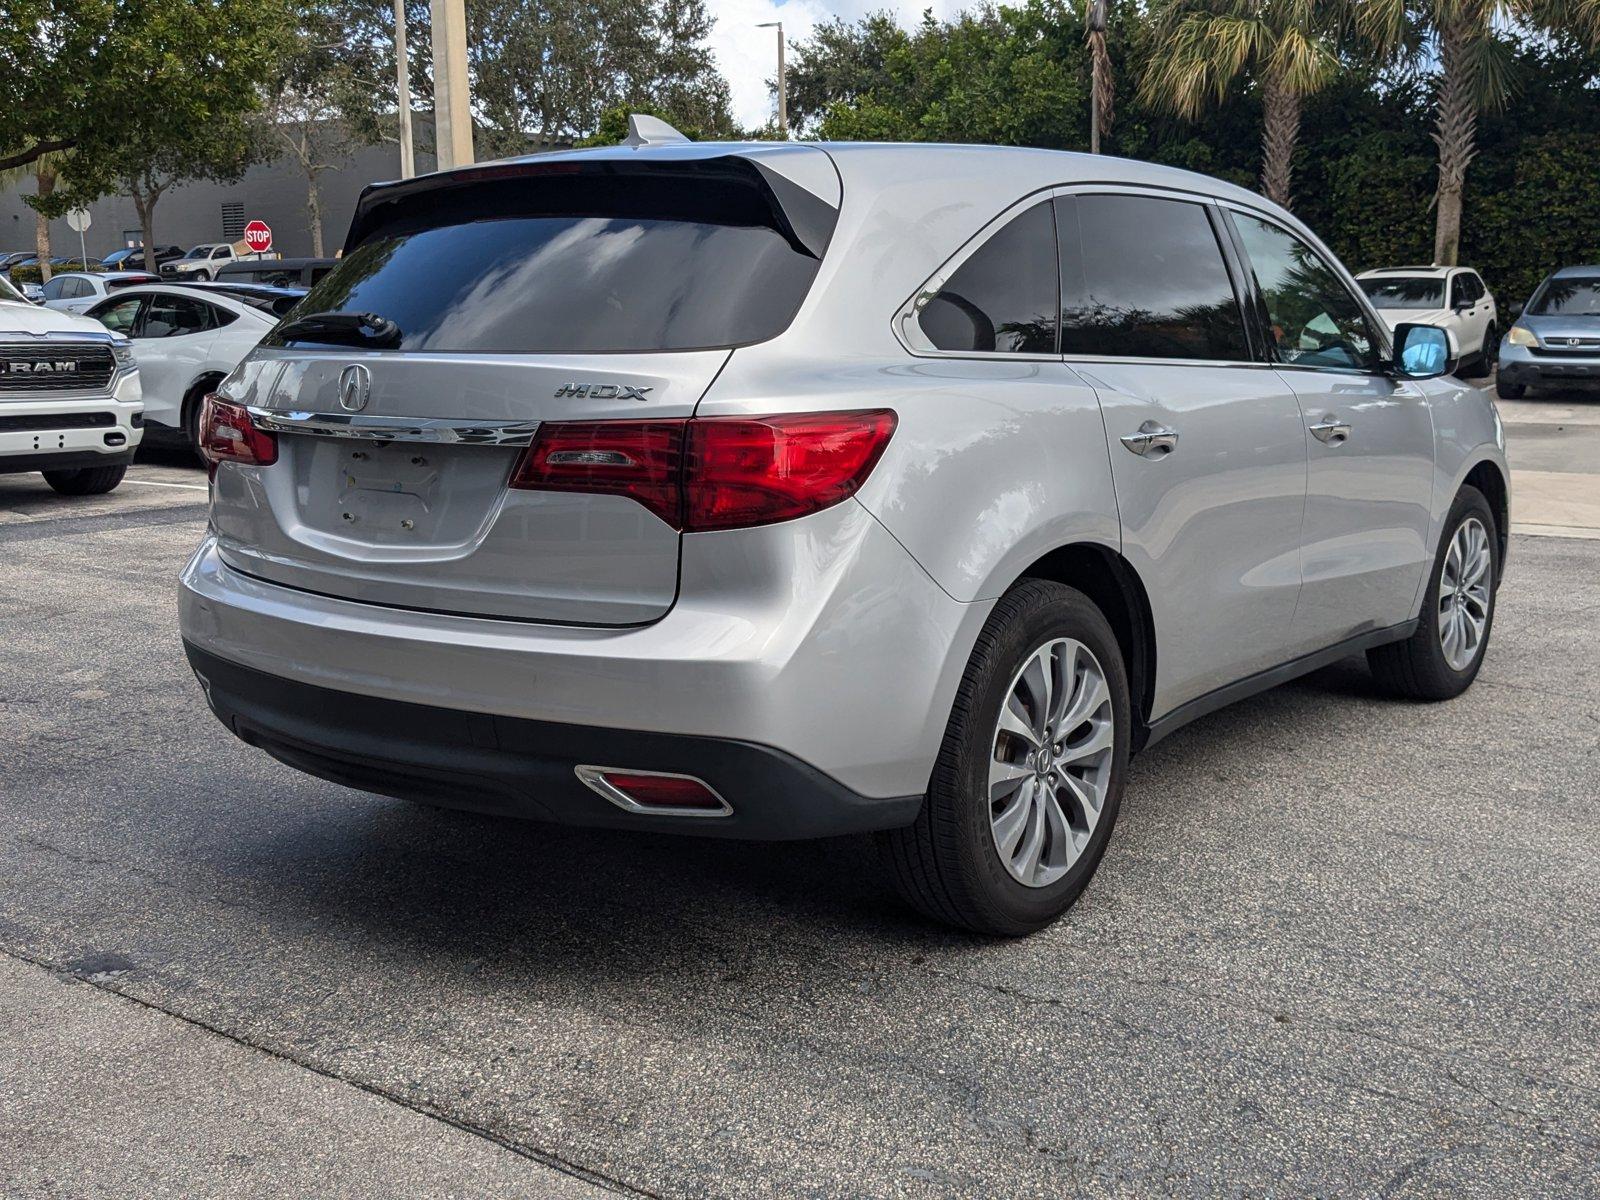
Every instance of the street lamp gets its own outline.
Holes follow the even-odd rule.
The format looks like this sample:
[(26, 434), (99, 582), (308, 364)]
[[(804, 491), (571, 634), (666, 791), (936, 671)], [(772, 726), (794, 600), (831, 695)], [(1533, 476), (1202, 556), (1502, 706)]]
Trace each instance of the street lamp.
[(397, 72), (398, 130), (400, 150), (400, 175), (402, 179), (409, 179), (415, 176), (406, 22), (405, 0), (394, 0), (396, 66)]
[(757, 28), (775, 28), (777, 32), (777, 54), (778, 128), (781, 139), (787, 140), (788, 136), (786, 95), (785, 44), (783, 34), (783, 25), (780, 21), (757, 24)]

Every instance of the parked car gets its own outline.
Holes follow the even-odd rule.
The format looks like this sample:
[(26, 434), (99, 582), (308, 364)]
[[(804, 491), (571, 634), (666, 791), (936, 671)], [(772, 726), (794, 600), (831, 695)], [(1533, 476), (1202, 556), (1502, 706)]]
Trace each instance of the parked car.
[(1543, 280), (1507, 332), (1501, 345), (1497, 392), (1502, 399), (1522, 398), (1529, 386), (1558, 386), (1591, 385), (1600, 380), (1600, 264), (1561, 268)]
[(178, 285), (159, 285), (128, 288), (90, 308), (87, 313), (108, 329), (130, 338), (142, 378), (146, 425), (155, 440), (195, 442), (201, 399), (249, 353), (277, 320), (275, 315), (237, 297), (220, 292), (199, 294), (194, 287)]
[(11, 267), (24, 261), (37, 258), (37, 252), (30, 250), (17, 250), (19, 251), (0, 252), (0, 272), (8, 272)]
[(195, 246), (180, 257), (160, 264), (159, 272), (163, 279), (170, 280), (194, 279), (211, 280), (222, 267), (237, 257), (231, 243), (209, 243)]
[(880, 831), (887, 874), (924, 913), (973, 930), (1018, 935), (1058, 917), (1090, 880), (1117, 818), (1129, 755), (1224, 704), (1364, 650), (1385, 688), (1434, 701), (1467, 689), (1483, 661), (1505, 549), (1508, 472), (1491, 398), (1455, 380), (1451, 335), (1430, 323), (1386, 327), (1349, 274), (1301, 221), (1253, 192), (1200, 175), (1115, 158), (978, 146), (765, 143), (690, 145), (679, 139), (494, 163), (365, 189), (340, 264), (207, 400), (200, 444), (214, 468), (208, 533), (181, 575), (180, 628), (205, 697), (232, 734), (295, 767), (348, 785), (443, 805), (595, 826), (765, 839)]
[(275, 317), (280, 317), (288, 313), (307, 294), (307, 289), (302, 287), (280, 287), (234, 281), (229, 279), (219, 281), (194, 283), (182, 285), (187, 289), (202, 293), (221, 294), (237, 299)]
[(264, 259), (245, 259), (226, 264), (216, 273), (219, 280), (240, 282), (247, 281), (276, 286), (295, 286), (308, 288), (319, 282), (338, 263), (336, 258), (302, 258)]
[[(103, 259), (103, 265), (109, 270), (145, 270), (146, 255), (143, 247), (130, 247), (117, 250)], [(162, 263), (183, 257), (184, 252), (181, 247), (174, 245), (156, 245), (153, 256), (157, 269)]]
[(68, 312), (82, 313), (112, 293), (128, 286), (160, 282), (158, 276), (146, 272), (132, 271), (115, 271), (105, 273), (71, 272), (53, 275), (50, 281), (42, 286), (42, 300), (46, 306)]
[(1402, 322), (1431, 324), (1451, 331), (1463, 355), (1460, 366), (1462, 377), (1485, 377), (1493, 370), (1500, 340), (1497, 303), (1476, 271), (1469, 268), (1428, 266), (1387, 268), (1364, 271), (1356, 277), (1379, 314), (1391, 328)]
[(119, 485), (142, 435), (139, 375), (128, 340), (83, 317), (33, 305), (0, 274), (0, 474), (39, 471), (54, 490), (65, 495), (102, 494)]

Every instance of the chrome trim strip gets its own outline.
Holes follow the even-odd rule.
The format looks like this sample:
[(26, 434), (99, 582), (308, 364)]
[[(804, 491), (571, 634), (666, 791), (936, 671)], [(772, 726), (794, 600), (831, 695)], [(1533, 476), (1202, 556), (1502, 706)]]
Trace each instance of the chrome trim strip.
[(458, 418), (423, 418), (281, 410), (250, 406), (247, 410), (255, 427), (268, 432), (302, 434), (360, 440), (507, 446), (527, 446), (533, 441), (540, 421), (471, 420)]
[[(625, 811), (638, 815), (696, 818), (718, 818), (732, 815), (733, 808), (724, 797), (702, 779), (686, 774), (611, 766), (607, 767), (580, 764), (573, 767), (577, 778), (592, 790)], [(689, 779), (699, 784), (720, 802), (721, 809), (691, 809), (641, 805), (603, 778), (606, 771), (622, 774), (668, 778)]]

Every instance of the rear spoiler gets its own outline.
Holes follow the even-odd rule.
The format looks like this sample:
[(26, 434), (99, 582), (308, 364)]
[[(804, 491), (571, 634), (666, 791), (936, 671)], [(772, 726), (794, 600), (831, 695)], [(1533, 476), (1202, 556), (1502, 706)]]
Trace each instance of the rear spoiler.
[[(549, 156), (476, 165), (405, 180), (367, 185), (360, 195), (344, 248), (346, 256), (380, 230), (408, 231), (435, 225), (442, 201), (478, 192), (463, 208), (479, 219), (520, 216), (569, 215), (699, 218), (733, 224), (764, 224), (775, 228), (799, 251), (820, 259), (827, 249), (838, 217), (838, 207), (754, 157), (733, 153), (712, 156), (643, 158)], [(747, 199), (761, 197), (759, 223)]]

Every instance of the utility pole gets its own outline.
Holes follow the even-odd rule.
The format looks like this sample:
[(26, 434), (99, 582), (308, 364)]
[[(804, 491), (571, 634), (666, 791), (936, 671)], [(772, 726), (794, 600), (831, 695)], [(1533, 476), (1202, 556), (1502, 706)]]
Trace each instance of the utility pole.
[(778, 129), (781, 139), (788, 140), (786, 92), (785, 43), (783, 32), (783, 25), (780, 21), (758, 24), (757, 28), (775, 28), (777, 32), (777, 57)]
[(437, 159), (440, 171), (472, 164), (474, 160), (471, 101), (468, 74), (464, 0), (431, 0)]
[(400, 150), (400, 177), (405, 180), (415, 176), (406, 22), (405, 0), (394, 0), (395, 36), (398, 114), (398, 131)]

